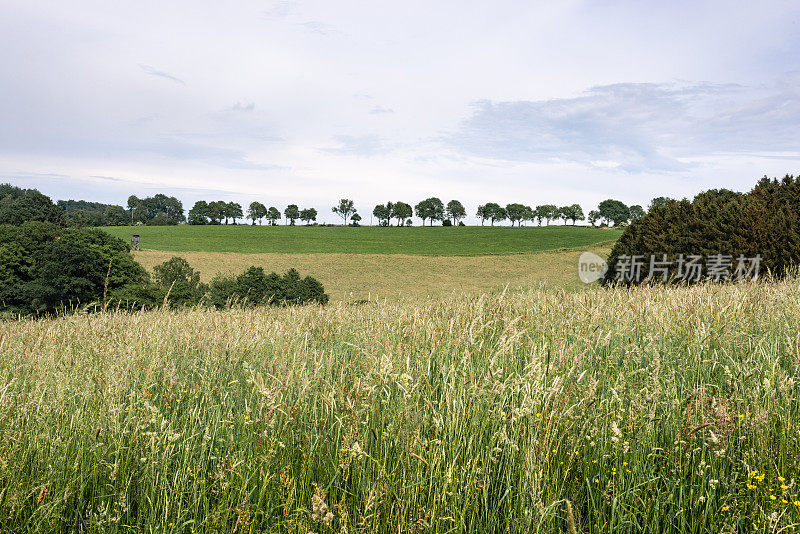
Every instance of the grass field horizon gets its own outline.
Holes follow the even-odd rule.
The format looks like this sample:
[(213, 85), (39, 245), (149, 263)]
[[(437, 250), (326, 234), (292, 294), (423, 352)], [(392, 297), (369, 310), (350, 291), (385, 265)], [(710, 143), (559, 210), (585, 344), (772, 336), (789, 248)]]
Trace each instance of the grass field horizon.
[(183, 225), (173, 226), (134, 226), (102, 227), (105, 231), (130, 243), (131, 234), (140, 234), (140, 249), (185, 252), (263, 253), (302, 254), (322, 253), (331, 254), (394, 254), (436, 256), (471, 256), (513, 254), (578, 248), (615, 241), (621, 234), (621, 229), (560, 225), (518, 227), (500, 226), (431, 227), (321, 226)]

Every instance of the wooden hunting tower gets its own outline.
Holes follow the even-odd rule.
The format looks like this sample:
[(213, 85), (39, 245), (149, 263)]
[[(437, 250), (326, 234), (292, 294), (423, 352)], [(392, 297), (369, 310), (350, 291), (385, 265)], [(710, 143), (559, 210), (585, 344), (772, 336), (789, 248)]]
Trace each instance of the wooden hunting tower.
[(132, 235), (131, 244), (131, 249), (134, 250), (138, 251), (139, 249), (140, 234), (134, 234)]

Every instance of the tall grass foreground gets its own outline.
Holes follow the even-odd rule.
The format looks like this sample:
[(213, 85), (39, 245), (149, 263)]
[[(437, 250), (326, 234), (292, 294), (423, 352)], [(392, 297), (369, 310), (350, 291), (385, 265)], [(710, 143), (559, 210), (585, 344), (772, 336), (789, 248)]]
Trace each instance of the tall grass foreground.
[(310, 307), (82, 314), (55, 319), (0, 322), (0, 525), (3, 532), (514, 532), (636, 532), (777, 531), (800, 523), (798, 373), (800, 342), (800, 288), (795, 277), (782, 282), (684, 288), (596, 289), (579, 293), (545, 290), (503, 295)]

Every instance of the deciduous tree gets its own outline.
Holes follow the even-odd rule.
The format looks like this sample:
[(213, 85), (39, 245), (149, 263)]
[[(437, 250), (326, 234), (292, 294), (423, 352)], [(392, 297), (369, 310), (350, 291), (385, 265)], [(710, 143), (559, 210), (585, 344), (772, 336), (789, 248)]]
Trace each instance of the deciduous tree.
[(546, 221), (546, 225), (549, 225), (551, 220), (558, 217), (558, 207), (554, 205), (550, 204), (545, 205), (541, 205), (536, 208), (538, 216), (541, 222), (542, 217)]
[(199, 199), (188, 213), (188, 223), (192, 225), (204, 225), (208, 223), (208, 215), (209, 207), (207, 202)]
[(268, 209), (265, 218), (270, 221), (270, 225), (274, 226), (277, 225), (277, 221), (279, 221), (281, 217), (281, 213), (277, 208), (273, 206)]
[(401, 201), (397, 201), (391, 208), (391, 217), (397, 219), (397, 226), (403, 226), (405, 220), (406, 226), (410, 226), (406, 222), (412, 219), (409, 218), (413, 215), (412, 207), (408, 204)]
[(632, 205), (629, 209), (630, 220), (634, 221), (637, 220), (645, 215), (645, 212), (641, 205)]
[(444, 206), (441, 200), (435, 197), (431, 197), (418, 203), (414, 208), (416, 216), (422, 220), (424, 225), (426, 219), (430, 221), (431, 226), (435, 220), (442, 220), (444, 217)]
[(252, 220), (252, 224), (255, 225), (255, 221), (258, 220), (260, 225), (263, 217), (265, 217), (267, 213), (267, 209), (264, 204), (257, 201), (254, 201), (249, 205), (247, 213), (247, 217)]
[(630, 218), (630, 213), (629, 209), (625, 204), (618, 200), (608, 199), (601, 202), (598, 207), (598, 211), (603, 219), (613, 222), (614, 226), (619, 226), (620, 224), (628, 222)]
[(294, 204), (289, 204), (284, 211), (284, 214), (290, 225), (295, 225), (295, 221), (300, 217), (300, 211), (298, 206)]
[(446, 215), (448, 219), (452, 220), (453, 225), (457, 225), (460, 220), (466, 217), (466, 211), (464, 207), (460, 201), (456, 200), (452, 200), (447, 203), (446, 209)]
[(353, 200), (343, 198), (339, 200), (339, 204), (333, 207), (332, 211), (342, 217), (345, 225), (347, 225), (347, 221), (350, 216), (355, 212), (354, 204)]
[(226, 206), (226, 213), (233, 221), (234, 226), (237, 218), (242, 218), (243, 216), (242, 206), (238, 203), (234, 202), (228, 202)]
[(495, 221), (501, 221), (507, 219), (507, 212), (503, 207), (496, 203), (488, 203), (484, 206), (486, 211), (487, 215), (491, 222), (491, 225), (494, 226)]
[(317, 210), (314, 208), (307, 208), (300, 211), (300, 219), (304, 221), (308, 226), (312, 221), (316, 221), (317, 214)]
[(373, 210), (373, 214), (379, 222), (379, 226), (388, 226), (390, 219), (392, 215), (391, 208), (387, 205), (380, 204), (375, 206)]
[(526, 212), (526, 206), (522, 204), (518, 203), (511, 203), (506, 206), (505, 210), (508, 218), (513, 226), (515, 223), (520, 224), (524, 217)]
[(489, 216), (489, 212), (486, 205), (479, 205), (477, 210), (476, 215), (481, 221), (481, 225), (483, 226), (485, 220), (490, 218)]

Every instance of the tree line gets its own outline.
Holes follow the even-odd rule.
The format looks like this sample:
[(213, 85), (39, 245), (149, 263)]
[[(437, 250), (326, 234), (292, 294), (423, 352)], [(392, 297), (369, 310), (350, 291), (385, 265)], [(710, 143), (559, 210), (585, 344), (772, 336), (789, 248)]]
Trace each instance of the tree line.
[(132, 195), (128, 198), (127, 205), (131, 219), (131, 224), (139, 224), (159, 226), (174, 225), (181, 223), (185, 221), (184, 210), (181, 201), (174, 197), (161, 194), (157, 194), (153, 196), (140, 199), (136, 196)]
[[(237, 219), (245, 218), (251, 221), (251, 225), (260, 224), (266, 219), (268, 225), (277, 225), (282, 215), (278, 208), (272, 206), (268, 208), (262, 203), (257, 201), (251, 202), (245, 214), (240, 203), (235, 202), (215, 201), (208, 202), (200, 200), (196, 202), (189, 212), (188, 223), (196, 225), (215, 224), (228, 224), (229, 220), (236, 224)], [(318, 213), (315, 208), (300, 209), (297, 204), (290, 204), (284, 210), (283, 214), (289, 225), (295, 225), (298, 219), (310, 224), (315, 221)]]
[(199, 273), (193, 270), (184, 259), (176, 257), (154, 268), (153, 277), (133, 258), (128, 243), (98, 229), (66, 228), (50, 222), (25, 221), (19, 225), (0, 224), (0, 319), (16, 317), (22, 315), (44, 315), (60, 313), (93, 305), (121, 307), (128, 309), (152, 308), (165, 305), (176, 306), (204, 305), (213, 307), (300, 304), (312, 302), (324, 304), (329, 300), (321, 283), (310, 277), (301, 277), (293, 268), (283, 275), (265, 273), (262, 268), (254, 266), (237, 276), (219, 275), (208, 284), (201, 283)]
[[(396, 220), (396, 226), (410, 225), (412, 214), (432, 225), (437, 221), (441, 221), (444, 226), (462, 225), (467, 212), (462, 203), (457, 200), (451, 200), (445, 205), (438, 197), (432, 197), (418, 203), (414, 207), (404, 202), (389, 202), (375, 206), (373, 213), (381, 226), (389, 226), (392, 220)], [(524, 222), (535, 221), (541, 226), (543, 220), (547, 224), (554, 220), (563, 219), (565, 225), (570, 220), (574, 226), (577, 221), (587, 220), (579, 203), (560, 207), (551, 204), (539, 205), (534, 208), (520, 203), (511, 203), (504, 206), (491, 202), (478, 206), (476, 216), (484, 226), (487, 220), (493, 227), (496, 222), (508, 220), (511, 225), (521, 226)], [(589, 211), (588, 222), (593, 226), (623, 225), (644, 215), (644, 210), (640, 205), (627, 206), (619, 200), (607, 199), (600, 203), (597, 210)]]
[[(46, 221), (70, 227), (83, 227), (133, 225), (174, 225), (184, 223), (195, 225), (237, 224), (243, 218), (253, 224), (277, 225), (283, 217), (289, 226), (302, 220), (306, 225), (317, 224), (318, 210), (312, 207), (301, 208), (296, 204), (289, 204), (283, 211), (258, 201), (251, 202), (245, 211), (238, 202), (198, 200), (185, 216), (182, 202), (175, 197), (159, 194), (142, 198), (133, 195), (128, 198), (127, 209), (121, 206), (81, 200), (60, 200), (54, 204), (50, 198), (33, 189), (24, 189), (0, 183), (0, 224), (19, 224), (28, 220)], [(580, 204), (561, 206), (546, 204), (533, 207), (519, 203), (500, 204), (491, 202), (479, 205), (475, 214), (483, 226), (488, 222), (491, 226), (504, 221), (517, 226), (530, 222), (549, 224), (553, 221), (563, 220), (564, 224), (587, 220), (592, 226), (620, 226), (636, 220), (646, 213), (640, 205), (627, 206), (619, 200), (607, 199), (585, 215)], [(453, 199), (446, 203), (436, 197), (431, 197), (414, 204), (399, 201), (376, 205), (371, 213), (381, 226), (412, 226), (414, 216), (431, 226), (438, 222), (445, 226), (463, 226), (468, 213), (461, 201)], [(332, 212), (342, 218), (343, 224), (357, 226), (363, 221), (352, 199), (342, 198), (332, 208)], [(663, 197), (652, 200), (654, 205), (664, 201)]]

